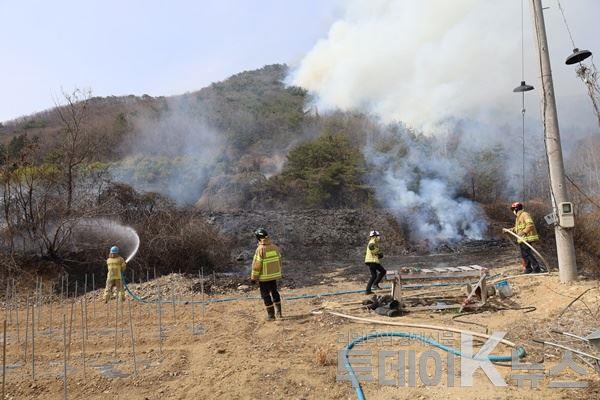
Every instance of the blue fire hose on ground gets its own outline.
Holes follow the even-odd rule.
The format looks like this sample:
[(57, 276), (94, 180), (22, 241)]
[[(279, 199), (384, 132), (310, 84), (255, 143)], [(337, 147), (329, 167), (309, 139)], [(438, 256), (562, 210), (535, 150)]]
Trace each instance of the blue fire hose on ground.
[[(364, 293), (364, 289), (358, 290), (349, 290), (316, 294), (307, 294), (285, 297), (282, 299), (289, 301), (308, 299), (353, 294)], [(205, 304), (214, 303), (230, 302), (252, 300), (260, 300), (262, 297), (254, 296), (243, 296), (241, 297), (214, 299), (210, 299), (202, 301), (187, 301), (183, 303)], [(434, 283), (426, 284), (404, 285), (403, 289), (417, 289), (429, 287), (461, 286), (465, 283), (451, 282), (446, 283)], [(157, 300), (151, 301), (141, 298), (131, 291), (122, 272), (121, 277), (124, 287), (133, 300), (142, 303), (156, 303)], [(382, 289), (389, 289), (389, 286), (386, 286)], [(171, 303), (171, 301), (165, 301), (165, 303)]]
[[(342, 354), (345, 368), (348, 372), (352, 385), (355, 389), (358, 400), (365, 400), (365, 396), (358, 378), (353, 369), (349, 360), (349, 351), (357, 345), (370, 339), (382, 337), (399, 337), (413, 339), (438, 348), (449, 353), (462, 357), (466, 357), (458, 350), (452, 347), (446, 346), (430, 338), (417, 334), (402, 332), (375, 332), (355, 339), (347, 345)], [(489, 355), (486, 359), (492, 362), (507, 362), (513, 360), (513, 356), (497, 355)], [(524, 357), (526, 353), (524, 348), (519, 346), (517, 349), (517, 356), (519, 359)], [(477, 358), (473, 357), (473, 359), (478, 360)]]

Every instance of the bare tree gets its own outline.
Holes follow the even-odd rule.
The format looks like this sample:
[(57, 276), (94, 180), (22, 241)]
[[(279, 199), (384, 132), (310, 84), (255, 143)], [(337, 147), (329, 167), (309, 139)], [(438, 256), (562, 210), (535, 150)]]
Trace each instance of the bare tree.
[(60, 100), (55, 100), (55, 110), (60, 120), (63, 129), (64, 139), (59, 146), (58, 150), (61, 158), (61, 163), (64, 169), (67, 195), (67, 202), (66, 207), (68, 212), (72, 211), (77, 169), (91, 159), (96, 147), (96, 140), (88, 121), (91, 96), (91, 90), (84, 90), (76, 89), (71, 93), (62, 92), (64, 100), (61, 104)]

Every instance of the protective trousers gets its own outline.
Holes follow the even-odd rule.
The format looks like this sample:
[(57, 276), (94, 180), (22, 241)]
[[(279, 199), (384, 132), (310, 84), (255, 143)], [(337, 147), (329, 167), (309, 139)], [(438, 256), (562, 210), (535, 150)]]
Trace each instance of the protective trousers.
[(538, 261), (535, 257), (532, 250), (524, 243), (520, 243), (519, 245), (522, 259), (524, 263), (525, 269), (525, 273), (529, 273), (533, 272), (537, 273), (541, 272), (540, 266)]
[(378, 285), (386, 274), (386, 270), (378, 263), (372, 263), (370, 262), (366, 264), (369, 268), (371, 275), (367, 285), (366, 292), (370, 292), (372, 288), (372, 285)]
[(113, 287), (117, 289), (117, 293), (120, 297), (121, 301), (125, 301), (125, 294), (123, 284), (121, 280), (122, 279), (107, 279), (104, 294), (104, 299), (106, 303), (112, 296)]
[(277, 288), (277, 283), (276, 279), (271, 281), (263, 282), (259, 282), (260, 293), (266, 307), (272, 307), (274, 303), (276, 304), (280, 303), (281, 299), (280, 300), (280, 295)]

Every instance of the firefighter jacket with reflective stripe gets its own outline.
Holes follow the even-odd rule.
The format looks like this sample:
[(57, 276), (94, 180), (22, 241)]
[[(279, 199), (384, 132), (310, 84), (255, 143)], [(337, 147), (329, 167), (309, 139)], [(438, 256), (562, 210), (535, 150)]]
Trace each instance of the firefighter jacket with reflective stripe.
[(106, 262), (107, 262), (108, 271), (107, 280), (121, 280), (121, 273), (125, 271), (126, 265), (126, 261), (120, 256), (115, 257), (109, 257)]
[(269, 238), (265, 238), (260, 240), (254, 256), (252, 267), (251, 278), (253, 279), (257, 279), (262, 282), (270, 281), (280, 279), (282, 278), (282, 271), (281, 256), (278, 248), (276, 245), (272, 244)]
[(518, 243), (527, 242), (531, 242), (539, 240), (539, 236), (538, 234), (532, 218), (529, 213), (528, 213), (523, 210), (517, 211), (515, 222), (515, 226), (513, 229), (515, 233), (522, 237), (518, 241)]
[(375, 237), (374, 237), (372, 238), (371, 238), (367, 246), (365, 258), (365, 263), (375, 263), (379, 264), (380, 263), (379, 259), (380, 254), (379, 243), (379, 238)]

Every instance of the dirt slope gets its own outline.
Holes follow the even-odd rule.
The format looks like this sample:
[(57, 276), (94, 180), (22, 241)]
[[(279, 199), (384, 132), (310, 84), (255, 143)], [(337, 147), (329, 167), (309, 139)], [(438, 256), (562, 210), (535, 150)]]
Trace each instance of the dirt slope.
[[(126, 305), (123, 320), (117, 319), (118, 354), (114, 357), (115, 323), (115, 302), (108, 306), (88, 295), (88, 339), (86, 343), (86, 376), (83, 375), (80, 301), (74, 305), (71, 352), (68, 376), (69, 398), (104, 399), (351, 399), (356, 396), (349, 382), (336, 382), (336, 353), (354, 336), (373, 331), (397, 331), (401, 328), (358, 324), (327, 315), (313, 315), (309, 312), (325, 302), (361, 301), (364, 295), (355, 295), (284, 302), (285, 319), (274, 322), (264, 322), (264, 308), (259, 300), (210, 304), (203, 312), (199, 305), (193, 308), (197, 334), (192, 334), (192, 305), (186, 304), (176, 305), (174, 318), (172, 304), (161, 306), (165, 337), (161, 353), (158, 338), (157, 306), (131, 302), (139, 375), (134, 378)], [(578, 301), (557, 321), (557, 315), (583, 290), (598, 286), (597, 282), (582, 281), (570, 286), (560, 285), (556, 275), (547, 277), (521, 278), (512, 282), (516, 293), (504, 306), (533, 306), (538, 309), (530, 313), (512, 310), (487, 312), (462, 318), (484, 324), (491, 330), (506, 330), (508, 339), (525, 346), (529, 354), (527, 362), (539, 361), (542, 348), (531, 341), (535, 337), (564, 340), (549, 332), (551, 327), (560, 327), (581, 334), (598, 324), (590, 316), (600, 314), (600, 291), (593, 289), (584, 298), (585, 306)], [(54, 303), (50, 325), (50, 306), (43, 306), (35, 345), (37, 381), (31, 382), (31, 355), (23, 365), (23, 347), (16, 344), (15, 313), (9, 330), (7, 391), (9, 399), (61, 399), (63, 384), (61, 377), (63, 344), (61, 307)], [(476, 374), (474, 388), (447, 388), (444, 374), (440, 386), (428, 388), (421, 384), (414, 388), (384, 387), (371, 383), (363, 385), (367, 399), (532, 399), (599, 398), (600, 376), (584, 364), (586, 376), (572, 376), (591, 385), (588, 389), (548, 389), (548, 377), (541, 381), (539, 389), (518, 388), (509, 378), (510, 368), (499, 367), (499, 372), (510, 383), (508, 388), (496, 388), (480, 373)], [(362, 288), (364, 282), (348, 280), (348, 266), (328, 264), (319, 274), (324, 283), (298, 289), (283, 289), (284, 296), (308, 293), (319, 293)], [(451, 326), (483, 332), (481, 328), (452, 321), (453, 313), (417, 313), (393, 320)], [(361, 346), (374, 350), (416, 350), (419, 355), (430, 347), (414, 342), (376, 342)], [(560, 360), (560, 354), (547, 348), (545, 364), (546, 371)], [(190, 298), (187, 285), (174, 286), (176, 298)], [(256, 288), (247, 294), (238, 289), (219, 297), (258, 295)], [(168, 287), (168, 278), (162, 278), (151, 288), (134, 286), (134, 290), (153, 291), (159, 283)], [(19, 338), (23, 344), (25, 312), (21, 310)], [(362, 310), (350, 310), (351, 314), (384, 319)], [(70, 316), (70, 304), (64, 304), (68, 329)], [(507, 274), (516, 269), (515, 264), (502, 268)], [(431, 331), (401, 330), (432, 335)], [(575, 342), (570, 343), (582, 349), (594, 351)], [(458, 336), (446, 337), (457, 345)], [(172, 292), (164, 292), (164, 298), (171, 299)], [(194, 299), (199, 300), (202, 296), (197, 292)], [(495, 352), (508, 353), (505, 348)]]

